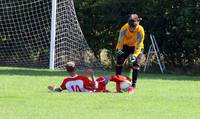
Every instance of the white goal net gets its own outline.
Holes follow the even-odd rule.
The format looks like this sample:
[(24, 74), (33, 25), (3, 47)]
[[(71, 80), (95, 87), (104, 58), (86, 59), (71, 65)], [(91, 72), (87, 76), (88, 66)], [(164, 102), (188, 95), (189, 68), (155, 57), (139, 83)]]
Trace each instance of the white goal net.
[[(0, 0), (0, 66), (12, 66), (35, 67), (42, 67), (46, 68), (49, 67), (50, 57), (50, 48), (51, 26), (52, 4), (52, 0)], [(54, 68), (63, 68), (65, 63), (69, 61), (75, 61), (80, 68), (90, 67), (95, 68), (101, 68), (101, 64), (99, 62), (94, 56), (89, 47), (80, 28), (73, 3), (73, 0), (56, 0), (56, 14), (55, 37), (54, 64)]]

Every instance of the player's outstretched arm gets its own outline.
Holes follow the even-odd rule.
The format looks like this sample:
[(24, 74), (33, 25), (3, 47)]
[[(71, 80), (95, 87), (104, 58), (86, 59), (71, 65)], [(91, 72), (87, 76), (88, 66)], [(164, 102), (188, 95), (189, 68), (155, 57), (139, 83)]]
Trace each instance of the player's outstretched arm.
[(94, 70), (92, 69), (88, 69), (87, 71), (87, 75), (89, 75), (94, 83), (94, 87), (97, 88), (98, 88), (98, 84), (97, 84), (95, 75), (94, 74)]
[(50, 91), (61, 92), (63, 90), (61, 88), (57, 86), (53, 86), (49, 85), (48, 88)]
[(96, 77), (95, 77), (93, 69), (88, 69), (87, 72), (87, 76), (88, 74), (91, 78), (93, 82), (94, 81), (96, 80)]

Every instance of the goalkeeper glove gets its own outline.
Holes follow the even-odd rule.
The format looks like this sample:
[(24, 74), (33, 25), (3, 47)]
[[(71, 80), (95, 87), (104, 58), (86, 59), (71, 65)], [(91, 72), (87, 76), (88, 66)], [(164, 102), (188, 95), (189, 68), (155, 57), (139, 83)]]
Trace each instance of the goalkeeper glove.
[(123, 54), (124, 52), (122, 50), (118, 49), (116, 51), (116, 56), (119, 56)]
[(129, 60), (130, 64), (130, 66), (136, 66), (137, 65), (136, 61), (136, 57), (132, 56), (131, 56)]

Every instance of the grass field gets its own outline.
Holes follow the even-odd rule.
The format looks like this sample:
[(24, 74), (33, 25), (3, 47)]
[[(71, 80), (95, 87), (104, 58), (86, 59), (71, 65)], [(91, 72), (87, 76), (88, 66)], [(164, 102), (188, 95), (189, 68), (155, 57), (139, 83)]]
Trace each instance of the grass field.
[[(135, 96), (128, 96), (127, 93), (82, 93), (69, 93), (63, 92), (61, 93), (49, 92), (46, 87), (50, 84), (59, 85), (66, 74), (64, 71), (52, 71), (45, 69), (36, 69), (16, 68), (0, 67), (0, 119), (200, 119), (200, 76), (190, 76), (166, 74), (163, 75), (159, 74), (140, 74)], [(114, 90), (114, 84), (109, 84), (109, 89)]]

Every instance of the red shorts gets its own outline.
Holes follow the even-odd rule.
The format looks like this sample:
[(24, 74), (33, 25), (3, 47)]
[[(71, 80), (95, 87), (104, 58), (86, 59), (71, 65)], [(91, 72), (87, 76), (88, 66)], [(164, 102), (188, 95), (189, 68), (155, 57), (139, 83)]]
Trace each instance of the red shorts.
[(96, 92), (109, 92), (106, 88), (105, 79), (102, 77), (97, 78), (96, 80), (98, 84), (98, 89), (97, 87)]

